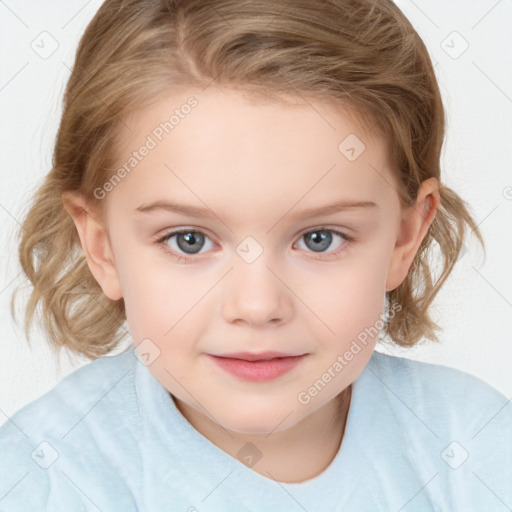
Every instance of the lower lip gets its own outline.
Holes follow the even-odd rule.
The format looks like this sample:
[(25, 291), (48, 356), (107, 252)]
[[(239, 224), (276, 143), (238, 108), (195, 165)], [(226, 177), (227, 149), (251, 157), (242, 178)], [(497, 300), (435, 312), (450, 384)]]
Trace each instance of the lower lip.
[(238, 359), (221, 357), (209, 355), (215, 362), (216, 364), (229, 373), (239, 378), (250, 381), (259, 382), (275, 379), (283, 375), (298, 365), (305, 355), (292, 357), (276, 358), (267, 360), (253, 361), (249, 361)]

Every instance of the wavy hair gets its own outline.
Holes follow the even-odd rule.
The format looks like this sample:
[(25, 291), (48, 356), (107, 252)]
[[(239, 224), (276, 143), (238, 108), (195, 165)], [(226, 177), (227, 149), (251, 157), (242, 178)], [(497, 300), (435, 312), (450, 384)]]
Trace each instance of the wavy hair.
[[(278, 101), (280, 93), (322, 100), (334, 106), (351, 108), (361, 125), (382, 135), (387, 143), (389, 161), (399, 184), (398, 194), (403, 208), (413, 204), (420, 184), (429, 177), (437, 178), (440, 188), (440, 206), (403, 283), (388, 293), (388, 299), (402, 305), (386, 325), (386, 334), (399, 346), (413, 346), (423, 337), (438, 342), (435, 331), (441, 328), (429, 316), (429, 306), (454, 267), (469, 227), (485, 249), (483, 239), (466, 203), (440, 180), (440, 160), (445, 128), (445, 112), (430, 56), (419, 35), (392, 0), (105, 0), (87, 27), (77, 47), (74, 65), (65, 89), (62, 114), (54, 148), (51, 168), (34, 194), (18, 234), (19, 262), (32, 287), (24, 311), (26, 340), (37, 306), (41, 305), (41, 321), (51, 344), (95, 359), (112, 351), (126, 334), (124, 301), (108, 299), (88, 268), (73, 220), (62, 205), (61, 193), (76, 190), (101, 212), (101, 203), (94, 194), (116, 167), (117, 132), (127, 115), (177, 88), (202, 88), (215, 81), (222, 86), (257, 93), (262, 98)], [(443, 258), (439, 276), (434, 277), (436, 259), (432, 257), (436, 244)], [(15, 318), (15, 291), (11, 299), (11, 315)]]

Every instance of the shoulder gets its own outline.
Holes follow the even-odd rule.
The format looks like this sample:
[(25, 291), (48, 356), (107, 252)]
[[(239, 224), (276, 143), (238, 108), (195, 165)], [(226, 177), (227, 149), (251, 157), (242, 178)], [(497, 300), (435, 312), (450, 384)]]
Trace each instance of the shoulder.
[[(479, 511), (495, 501), (497, 495), (502, 502), (512, 501), (512, 401), (482, 379), (463, 371), (442, 365), (412, 360), (374, 352), (367, 367), (365, 396), (373, 398), (373, 403), (392, 426), (386, 442), (398, 444), (401, 455), (408, 460), (408, 467), (421, 475), (421, 481), (428, 481), (436, 474), (436, 481), (425, 490), (433, 500), (452, 499), (454, 503), (465, 504)], [(447, 509), (454, 509), (446, 504)]]
[(407, 405), (420, 418), (432, 425), (442, 434), (463, 429), (476, 435), (484, 429), (489, 433), (493, 431), (503, 433), (512, 428), (512, 404), (510, 400), (489, 384), (476, 376), (448, 366), (393, 356), (374, 351), (368, 369), (381, 386), (390, 403), (397, 409), (404, 409), (398, 404)]
[(422, 395), (432, 395), (436, 393), (447, 394), (451, 396), (467, 396), (468, 391), (472, 393), (472, 401), (482, 402), (488, 400), (501, 402), (506, 400), (505, 396), (485, 381), (467, 372), (443, 365), (394, 356), (375, 351), (372, 357), (372, 368), (380, 377), (385, 379), (388, 384), (402, 387), (407, 382), (407, 393), (419, 399)]
[(135, 366), (133, 353), (129, 349), (115, 356), (106, 356), (92, 361), (73, 371), (56, 384), (52, 389), (24, 406), (20, 409), (0, 427), (0, 439), (10, 434), (10, 431), (23, 429), (29, 437), (31, 433), (43, 428), (57, 428), (62, 422), (66, 422), (66, 417), (81, 416), (88, 411), (90, 407), (101, 402), (109, 402), (122, 388), (121, 382), (125, 379), (129, 382)]
[[(0, 496), (8, 495), (10, 503), (34, 507), (50, 503), (52, 499), (64, 500), (67, 494), (72, 503), (77, 503), (77, 490), (64, 475), (69, 475), (77, 467), (96, 467), (99, 475), (111, 463), (103, 454), (107, 445), (115, 452), (119, 447), (117, 438), (108, 437), (108, 431), (118, 428), (126, 432), (134, 432), (138, 427), (138, 409), (134, 378), (134, 372), (137, 361), (130, 348), (117, 355), (99, 358), (75, 370), (64, 378), (48, 392), (23, 407), (10, 417), (0, 428)], [(58, 498), (55, 490), (59, 489)]]

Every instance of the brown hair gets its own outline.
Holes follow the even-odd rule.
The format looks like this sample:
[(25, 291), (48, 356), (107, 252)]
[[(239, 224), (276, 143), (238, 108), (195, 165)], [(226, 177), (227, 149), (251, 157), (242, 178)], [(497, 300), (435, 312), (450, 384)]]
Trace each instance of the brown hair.
[[(483, 239), (463, 199), (440, 182), (440, 157), (445, 128), (444, 109), (431, 60), (424, 43), (397, 6), (390, 0), (220, 0), (210, 2), (195, 0), (105, 0), (80, 39), (73, 68), (65, 91), (63, 111), (54, 149), (52, 168), (35, 194), (19, 233), (19, 259), (23, 270), (33, 286), (25, 311), (25, 333), (29, 339), (29, 328), (39, 302), (42, 308), (42, 322), (52, 344), (95, 359), (110, 352), (126, 334), (124, 300), (113, 301), (106, 297), (87, 266), (73, 220), (62, 205), (61, 193), (67, 190), (80, 192), (101, 211), (101, 205), (94, 194), (116, 167), (115, 149), (119, 144), (116, 134), (127, 115), (177, 88), (203, 88), (214, 81), (223, 86), (261, 93), (278, 102), (280, 93), (323, 100), (333, 105), (351, 107), (365, 127), (380, 132), (389, 145), (389, 160), (396, 175), (402, 207), (413, 205), (420, 183), (434, 176), (440, 183), (440, 205), (403, 284), (388, 293), (389, 300), (402, 305), (385, 327), (390, 338), (399, 345), (412, 346), (423, 337), (437, 341), (434, 329), (441, 329), (429, 316), (428, 308), (457, 261), (468, 226), (484, 247)], [(432, 252), (437, 242), (442, 256), (442, 270), (434, 280)], [(11, 300), (11, 314), (15, 317), (14, 306), (16, 290)]]

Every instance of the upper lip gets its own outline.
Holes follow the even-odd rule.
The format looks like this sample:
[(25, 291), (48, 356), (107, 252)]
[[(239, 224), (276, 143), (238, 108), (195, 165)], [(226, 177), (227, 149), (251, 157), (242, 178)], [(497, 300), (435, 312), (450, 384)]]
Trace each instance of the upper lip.
[(265, 352), (256, 353), (246, 352), (241, 352), (221, 354), (210, 354), (216, 357), (239, 359), (250, 361), (265, 360), (277, 358), (292, 357), (297, 357), (305, 354), (294, 354), (284, 353), (273, 351), (267, 351)]

